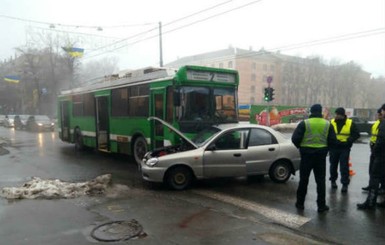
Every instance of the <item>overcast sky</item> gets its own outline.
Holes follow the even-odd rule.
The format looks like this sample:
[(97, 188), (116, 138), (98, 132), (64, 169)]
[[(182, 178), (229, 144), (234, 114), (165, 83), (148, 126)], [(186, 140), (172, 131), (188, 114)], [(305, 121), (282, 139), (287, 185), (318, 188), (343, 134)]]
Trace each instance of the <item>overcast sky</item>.
[[(376, 77), (380, 75), (385, 76), (385, 0), (262, 0), (258, 1), (248, 0), (183, 0), (129, 0), (111, 0), (107, 1), (87, 0), (0, 0), (0, 27), (2, 31), (0, 51), (0, 59), (5, 59), (15, 54), (15, 47), (34, 45), (34, 33), (40, 32), (53, 33), (64, 33), (73, 40), (76, 40), (78, 46), (85, 49), (85, 56), (81, 59), (84, 63), (106, 57), (118, 57), (120, 69), (136, 68), (159, 65), (159, 54), (158, 23), (163, 22), (163, 57), (164, 63), (173, 61), (177, 58), (227, 48), (231, 46), (246, 49), (258, 50), (263, 46), (266, 50), (279, 51), (284, 54), (306, 57), (314, 55), (321, 56), (327, 60), (337, 60), (341, 62), (353, 61), (361, 65), (363, 69), (371, 73)], [(48, 28), (52, 23), (56, 28)], [(102, 32), (96, 28), (101, 26)]]

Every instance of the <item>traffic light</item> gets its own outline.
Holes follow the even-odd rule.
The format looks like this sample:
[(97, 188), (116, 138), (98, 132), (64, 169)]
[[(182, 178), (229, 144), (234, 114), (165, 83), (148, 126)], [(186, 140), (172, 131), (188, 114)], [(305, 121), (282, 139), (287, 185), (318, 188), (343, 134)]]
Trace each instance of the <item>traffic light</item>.
[(274, 99), (274, 88), (270, 87), (269, 90), (270, 88), (269, 93), (269, 101), (273, 101)]
[(271, 88), (264, 88), (264, 101), (269, 101), (269, 89)]
[(269, 102), (274, 100), (274, 88), (270, 87), (266, 87), (268, 88), (264, 88), (264, 101)]

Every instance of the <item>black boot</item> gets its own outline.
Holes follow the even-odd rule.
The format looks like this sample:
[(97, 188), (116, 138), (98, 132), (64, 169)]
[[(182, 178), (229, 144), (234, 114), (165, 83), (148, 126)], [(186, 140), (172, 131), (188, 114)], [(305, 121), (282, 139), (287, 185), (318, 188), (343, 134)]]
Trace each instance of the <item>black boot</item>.
[(369, 192), (368, 196), (365, 202), (361, 203), (362, 204), (357, 204), (357, 208), (361, 210), (373, 209), (375, 208), (377, 203), (376, 204), (377, 196), (377, 190), (375, 189), (370, 189)]
[(369, 191), (370, 187), (371, 186), (365, 186), (367, 187), (362, 187), (362, 190), (365, 191)]

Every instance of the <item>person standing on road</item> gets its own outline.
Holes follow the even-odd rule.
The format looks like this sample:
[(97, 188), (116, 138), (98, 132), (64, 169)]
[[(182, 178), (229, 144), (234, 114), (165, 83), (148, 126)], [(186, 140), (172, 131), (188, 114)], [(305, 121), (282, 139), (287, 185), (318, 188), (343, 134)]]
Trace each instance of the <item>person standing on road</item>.
[(295, 205), (299, 210), (303, 210), (310, 174), (313, 169), (314, 176), (317, 186), (317, 200), (318, 212), (323, 212), (329, 210), (329, 208), (326, 204), (325, 195), (326, 189), (325, 185), (326, 171), (326, 158), (329, 146), (336, 143), (336, 136), (330, 124), (330, 122), (322, 117), (322, 106), (319, 104), (313, 104), (310, 109), (311, 114), (309, 118), (299, 123), (292, 135), (292, 142), (299, 149), (301, 157), (300, 170), (300, 179), (297, 191), (297, 199)]
[[(374, 157), (372, 169), (370, 176), (369, 184), (370, 188), (366, 201), (357, 205), (357, 208), (362, 210), (369, 209), (374, 209), (377, 205), (380, 207), (385, 207), (385, 199), (383, 202), (376, 204), (380, 182), (385, 178), (385, 120), (382, 120), (380, 123), (376, 141), (373, 149), (374, 153)], [(383, 104), (381, 108), (381, 113), (385, 118), (385, 104)]]
[[(371, 136), (369, 144), (371, 153), (370, 155), (369, 162), (369, 176), (371, 175), (374, 158), (374, 145), (376, 141), (378, 133), (379, 127), (379, 125), (381, 121), (384, 117), (382, 114), (382, 110), (380, 107), (377, 111), (377, 119), (371, 128)], [(380, 195), (380, 192), (385, 192), (385, 177), (381, 182), (381, 189), (380, 187), (379, 193)], [(362, 190), (367, 191), (369, 191), (370, 187), (370, 185), (369, 185), (365, 187), (362, 187)]]
[(337, 144), (330, 149), (330, 178), (332, 190), (337, 188), (336, 181), (338, 177), (338, 171), (337, 173), (338, 164), (340, 164), (340, 170), (342, 187), (341, 192), (346, 193), (348, 190), (348, 186), (350, 182), (349, 175), (349, 163), (350, 151), (354, 141), (355, 141), (361, 136), (356, 126), (350, 118), (349, 120), (345, 114), (345, 108), (340, 107), (335, 110), (335, 118), (330, 121), (332, 125), (335, 133), (337, 137)]

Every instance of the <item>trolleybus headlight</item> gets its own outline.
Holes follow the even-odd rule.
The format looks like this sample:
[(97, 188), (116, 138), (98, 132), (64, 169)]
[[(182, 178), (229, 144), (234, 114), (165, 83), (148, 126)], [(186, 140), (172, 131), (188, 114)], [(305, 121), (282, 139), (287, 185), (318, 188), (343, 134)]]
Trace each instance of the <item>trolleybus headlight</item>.
[(152, 158), (148, 159), (145, 163), (146, 165), (151, 167), (157, 164), (158, 162), (158, 158)]

